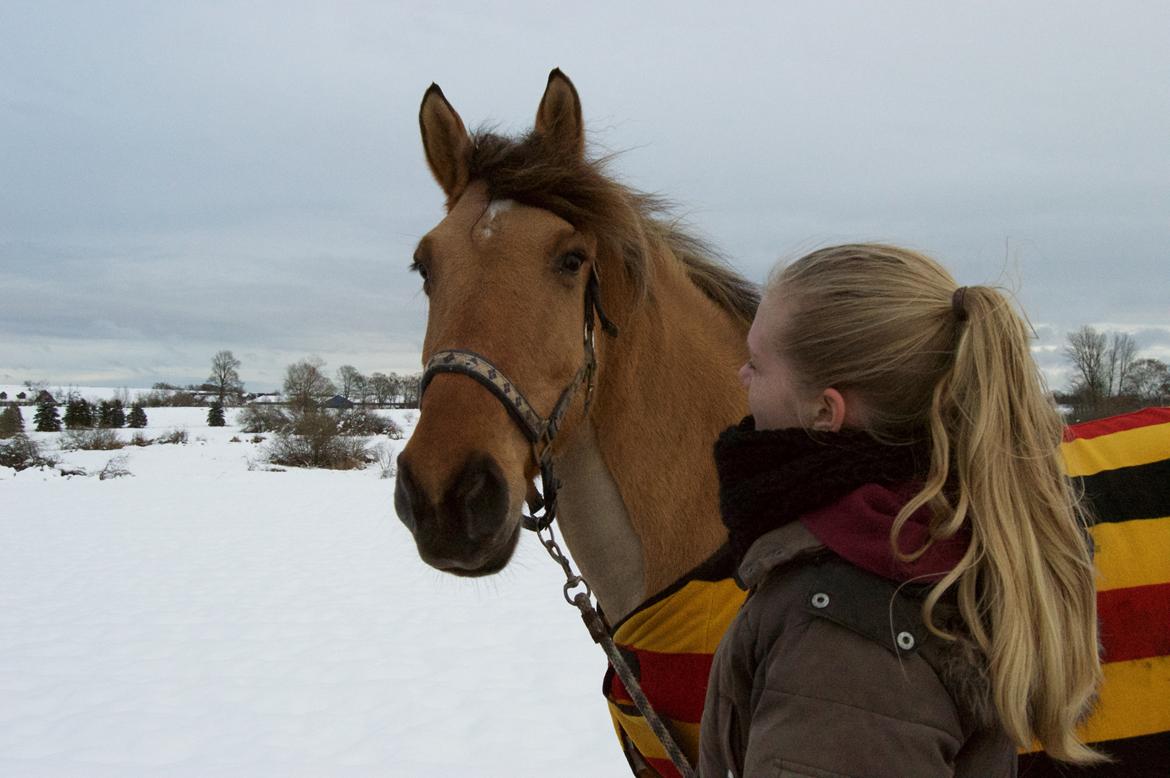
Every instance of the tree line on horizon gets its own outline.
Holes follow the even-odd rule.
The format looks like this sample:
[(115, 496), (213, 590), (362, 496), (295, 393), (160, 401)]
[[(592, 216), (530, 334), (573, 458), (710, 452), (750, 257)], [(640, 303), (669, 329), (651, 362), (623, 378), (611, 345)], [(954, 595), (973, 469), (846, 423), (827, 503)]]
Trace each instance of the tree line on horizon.
[[(418, 392), (422, 374), (405, 374), (376, 372), (366, 375), (350, 364), (339, 366), (333, 379), (325, 371), (325, 361), (312, 355), (287, 366), (282, 384), (284, 399), (291, 404), (307, 405), (307, 401), (339, 395), (356, 404), (418, 408)], [(213, 357), (209, 377), (203, 384), (180, 386), (167, 383), (154, 383), (146, 404), (173, 405), (199, 405), (196, 393), (214, 394), (222, 406), (243, 404), (255, 396), (246, 393), (239, 372), (242, 364), (230, 350), (222, 350)]]
[[(1090, 326), (1084, 326), (1069, 334), (1062, 352), (1074, 371), (1069, 388), (1054, 392), (1055, 401), (1070, 410), (1068, 421), (1077, 422), (1135, 410), (1149, 405), (1170, 405), (1170, 366), (1157, 358), (1139, 357), (1136, 339), (1128, 333), (1097, 330)], [(325, 371), (325, 362), (314, 355), (288, 365), (282, 383), (283, 401), (293, 408), (313, 408), (336, 394), (358, 405), (418, 408), (422, 373), (406, 374), (374, 372), (366, 375), (350, 364), (340, 366), (332, 379)], [(136, 414), (146, 407), (203, 405), (199, 395), (216, 397), (208, 420), (218, 424), (224, 407), (243, 404), (257, 396), (246, 394), (239, 372), (242, 364), (229, 349), (214, 354), (208, 379), (203, 384), (182, 386), (159, 382), (131, 404), (127, 389), (118, 390), (113, 401), (104, 401), (92, 408), (74, 392), (68, 394), (65, 427), (70, 428), (71, 413), (75, 424), (101, 427), (112, 426), (127, 405), (131, 405), (131, 420), (140, 421)], [(60, 424), (51, 395), (43, 410), (39, 402), (35, 426), (38, 431), (59, 431)], [(0, 391), (0, 402), (8, 405), (0, 415), (0, 436), (18, 423), (10, 408), (19, 416), (17, 404)], [(25, 402), (43, 399), (45, 384), (25, 381), (31, 395)]]
[[(325, 372), (325, 362), (318, 357), (311, 356), (287, 366), (282, 386), (285, 401), (294, 402), (297, 397), (302, 403), (306, 397), (325, 398), (338, 394), (356, 404), (418, 408), (422, 373), (406, 374), (376, 372), (366, 375), (352, 365), (341, 365), (332, 378)], [(222, 407), (244, 404), (263, 396), (246, 392), (239, 372), (242, 362), (229, 350), (221, 350), (212, 359), (210, 374), (204, 383), (180, 385), (167, 382), (155, 382), (149, 391), (139, 392), (135, 401), (145, 407), (190, 407), (210, 404), (209, 398), (214, 397)], [(0, 403), (22, 402), (33, 405), (48, 389), (48, 382), (25, 380), (26, 390), (13, 399), (0, 390)], [(115, 398), (125, 407), (132, 405), (127, 388), (115, 390)], [(57, 403), (79, 394), (75, 389), (58, 389)]]

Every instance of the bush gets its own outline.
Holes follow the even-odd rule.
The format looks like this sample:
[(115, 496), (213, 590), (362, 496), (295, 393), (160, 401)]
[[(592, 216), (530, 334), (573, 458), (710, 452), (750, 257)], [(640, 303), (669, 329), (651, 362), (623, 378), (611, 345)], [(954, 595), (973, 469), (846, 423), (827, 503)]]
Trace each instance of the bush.
[(0, 466), (10, 468), (19, 471), (32, 467), (54, 467), (58, 460), (42, 454), (36, 443), (22, 433), (14, 436), (10, 442), (0, 444)]
[(140, 431), (136, 431), (132, 436), (127, 444), (139, 447), (143, 447), (148, 446), (154, 443), (154, 440), (148, 437)]
[(60, 449), (65, 450), (113, 450), (123, 448), (125, 444), (119, 439), (116, 433), (109, 429), (72, 429), (63, 433), (60, 439)]
[(106, 480), (114, 478), (132, 475), (126, 467), (127, 457), (124, 453), (111, 458), (99, 473), (99, 480)]
[(396, 457), (392, 451), (388, 451), (384, 446), (379, 446), (376, 450), (377, 459), (380, 469), (380, 478), (385, 479), (395, 478), (396, 474)]
[(362, 439), (341, 434), (337, 418), (326, 413), (307, 412), (301, 414), (291, 426), (290, 430), (277, 433), (268, 445), (268, 460), (273, 463), (289, 466), (344, 470), (361, 468), (377, 459), (377, 454), (368, 448)]
[(275, 432), (287, 430), (292, 422), (291, 416), (280, 408), (272, 406), (258, 405), (249, 405), (242, 410), (238, 418), (238, 423), (242, 432), (250, 433)]
[(139, 394), (137, 403), (146, 407), (195, 407), (201, 405), (192, 391), (162, 388), (157, 387), (149, 392)]
[(188, 433), (186, 429), (172, 429), (172, 430), (160, 436), (154, 441), (159, 444), (186, 444), (188, 441)]
[(341, 434), (370, 436), (386, 434), (393, 439), (401, 439), (403, 435), (401, 428), (391, 419), (365, 409), (355, 408), (350, 410), (341, 412), (338, 416), (338, 429)]

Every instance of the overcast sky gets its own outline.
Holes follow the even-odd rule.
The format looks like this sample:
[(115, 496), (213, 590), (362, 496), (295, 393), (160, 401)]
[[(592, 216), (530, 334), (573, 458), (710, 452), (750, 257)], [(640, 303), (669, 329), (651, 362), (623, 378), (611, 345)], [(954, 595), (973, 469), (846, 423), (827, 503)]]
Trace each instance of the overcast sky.
[(577, 86), (595, 150), (624, 152), (613, 168), (628, 184), (670, 196), (693, 228), (716, 243), (745, 275), (759, 282), (775, 262), (835, 242), (874, 239), (906, 244), (937, 256), (965, 283), (999, 282), (1016, 289), (1040, 336), (1042, 362), (1058, 383), (1064, 333), (1083, 324), (1133, 332), (1146, 355), (1170, 358), (1170, 4), (1149, 2), (807, 3), (629, 3), (59, 3), (0, 1), (0, 384), (42, 379), (54, 385), (148, 386), (155, 381), (202, 381), (217, 350), (232, 349), (249, 389), (277, 387), (286, 364), (309, 355), (368, 371), (417, 371), (426, 309), (417, 277), (406, 272), (415, 242), (442, 217), (442, 195), (427, 171), (418, 137), (417, 108), (426, 86), (437, 81), (469, 126), (491, 121), (512, 132), (529, 128), (550, 69), (559, 65)]

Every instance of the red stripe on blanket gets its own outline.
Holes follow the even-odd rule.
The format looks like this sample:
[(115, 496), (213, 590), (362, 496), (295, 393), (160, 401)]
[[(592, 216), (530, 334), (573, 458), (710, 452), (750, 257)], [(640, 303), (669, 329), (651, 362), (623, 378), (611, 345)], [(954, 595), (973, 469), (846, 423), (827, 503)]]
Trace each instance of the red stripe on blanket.
[(1170, 407), (1152, 407), (1135, 412), (1072, 425), (1065, 428), (1064, 439), (1067, 442), (1078, 439), (1089, 439), (1128, 430), (1157, 424), (1170, 423)]
[[(712, 654), (686, 653), (664, 653), (635, 650), (638, 667), (637, 677), (644, 693), (657, 713), (662, 717), (683, 722), (700, 723), (708, 681), (713, 659)], [(632, 704), (628, 692), (615, 672), (612, 677), (610, 692), (614, 701), (620, 704)], [(621, 646), (624, 652), (630, 651), (629, 647)]]
[(664, 778), (682, 778), (681, 774), (670, 759), (655, 758), (651, 758), (643, 756), (643, 758), (658, 774)]
[(1101, 636), (1104, 649), (1103, 662), (1117, 662), (1141, 659), (1157, 656), (1170, 655), (1170, 583), (1100, 591), (1097, 597)]

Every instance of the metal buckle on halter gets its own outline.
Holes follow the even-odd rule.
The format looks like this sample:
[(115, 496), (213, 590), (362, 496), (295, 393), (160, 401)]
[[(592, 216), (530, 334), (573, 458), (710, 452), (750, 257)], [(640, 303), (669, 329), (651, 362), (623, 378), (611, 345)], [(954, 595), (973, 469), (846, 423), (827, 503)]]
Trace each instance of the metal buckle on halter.
[[(538, 491), (534, 484), (529, 493), (529, 507), (531, 512), (527, 514), (522, 513), (522, 520), (524, 528), (538, 533), (548, 528), (556, 517), (557, 498), (558, 490), (561, 484), (554, 474), (551, 450), (552, 437), (555, 433), (546, 426), (538, 441), (533, 444), (533, 455), (540, 468), (541, 487)], [(531, 504), (531, 499), (536, 499), (537, 505)], [(544, 444), (539, 451), (537, 447), (542, 443)]]

